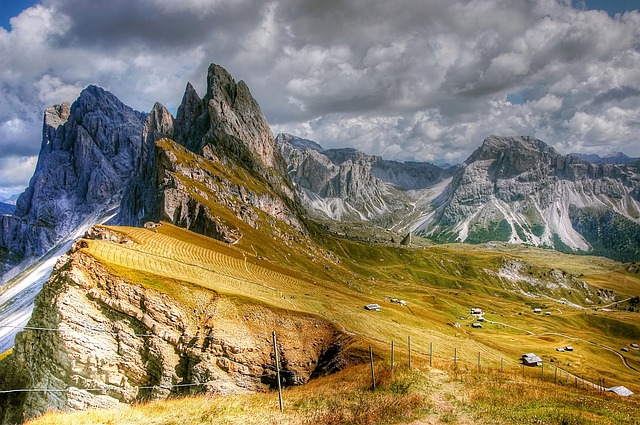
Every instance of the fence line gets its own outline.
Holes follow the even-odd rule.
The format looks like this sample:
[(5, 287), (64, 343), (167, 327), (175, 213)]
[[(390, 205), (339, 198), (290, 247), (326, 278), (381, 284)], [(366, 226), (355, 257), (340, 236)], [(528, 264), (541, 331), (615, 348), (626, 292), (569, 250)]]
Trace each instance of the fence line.
[[(50, 331), (51, 332), (79, 332), (81, 331), (70, 328), (69, 329), (26, 326), (4, 325), (0, 325), (0, 328), (19, 328), (25, 330)], [(86, 329), (93, 332), (110, 334), (114, 335), (118, 335), (123, 332), (128, 336), (143, 337), (152, 337), (163, 338), (162, 336), (155, 334), (148, 334), (144, 333), (140, 334), (134, 333), (129, 333), (125, 331), (109, 331), (111, 330), (100, 329), (83, 326)], [(217, 336), (207, 335), (185, 334), (176, 334), (174, 335), (178, 335), (178, 338), (218, 338)]]
[[(174, 388), (183, 388), (209, 385), (217, 381), (207, 381), (209, 382), (165, 385), (130, 386), (126, 387), (110, 385), (100, 388), (83, 388), (69, 387), (65, 389), (47, 388), (35, 388), (4, 390), (0, 390), (0, 394), (36, 392), (104, 391), (115, 391), (123, 389), (161, 389), (170, 390)], [(597, 384), (555, 365), (553, 383), (569, 387), (569, 379), (570, 375), (575, 381), (575, 387), (579, 389), (578, 382), (580, 381), (584, 390), (585, 384), (593, 389), (602, 392), (606, 391), (604, 384), (604, 379), (600, 378)], [(443, 357), (445, 359), (437, 363), (447, 363), (455, 369), (456, 375), (460, 372), (470, 372), (474, 362), (462, 359), (456, 346), (453, 351), (453, 358)], [(505, 364), (511, 366), (516, 365), (522, 368), (522, 376), (525, 377), (525, 365), (508, 359), (500, 358), (499, 363), (499, 370), (501, 374), (505, 375)], [(269, 377), (275, 378), (279, 387), (281, 383), (277, 363), (272, 371), (268, 366), (263, 368), (271, 372), (260, 375), (252, 377), (258, 379)], [(26, 330), (58, 332), (81, 332), (77, 330), (57, 328), (27, 326), (22, 328)], [(411, 336), (407, 337), (408, 368), (412, 368), (412, 353), (417, 353), (423, 356), (428, 354), (415, 350), (411, 345)], [(431, 368), (434, 363), (434, 358), (438, 359), (434, 354), (434, 343), (429, 342), (428, 364)], [(181, 334), (178, 338), (217, 338), (209, 335), (197, 335)], [(395, 365), (395, 344), (391, 340), (391, 369), (393, 372)], [(369, 345), (373, 386), (375, 390), (375, 379), (373, 365), (373, 350)], [(85, 328), (90, 331), (117, 335), (123, 331), (117, 332), (101, 329)], [(163, 338), (154, 334), (135, 334), (127, 333), (128, 336)], [(540, 376), (543, 382), (551, 382), (551, 378), (545, 380), (544, 367), (548, 365), (543, 363), (541, 372), (535, 374)], [(481, 351), (477, 353), (477, 372), (481, 370)], [(274, 353), (278, 362), (275, 330), (273, 334), (274, 342)], [(489, 367), (482, 367), (483, 373), (489, 373), (493, 370)], [(565, 382), (562, 382), (562, 376), (558, 376), (558, 370), (566, 375)], [(20, 326), (0, 325), (0, 327), (18, 328)], [(505, 382), (522, 382), (520, 381), (513, 381), (505, 380)], [(532, 368), (531, 377), (536, 370)], [(282, 411), (282, 400), (279, 405)]]
[[(179, 388), (200, 386), (204, 386), (217, 382), (215, 381), (207, 381), (209, 382), (198, 383), (178, 384), (174, 384), (166, 386), (164, 385), (142, 386), (132, 386), (124, 387), (106, 384), (109, 386), (102, 388), (79, 388), (70, 386), (65, 389), (49, 388), (36, 388), (22, 389), (0, 390), (0, 394), (35, 392), (60, 392), (58, 393), (77, 391), (111, 391), (125, 389), (163, 389), (170, 390), (173, 388)], [(273, 377), (273, 374), (265, 374), (254, 377), (256, 378)]]

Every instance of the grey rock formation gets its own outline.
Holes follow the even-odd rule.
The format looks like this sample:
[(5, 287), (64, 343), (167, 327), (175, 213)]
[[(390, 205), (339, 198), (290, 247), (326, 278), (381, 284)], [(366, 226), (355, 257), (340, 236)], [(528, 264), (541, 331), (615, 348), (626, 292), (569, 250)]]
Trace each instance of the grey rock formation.
[(10, 251), (19, 258), (36, 257), (43, 254), (93, 214), (99, 214), (118, 203), (123, 189), (134, 173), (140, 153), (142, 127), (146, 116), (122, 104), (115, 96), (96, 86), (88, 86), (71, 106), (67, 103), (49, 108), (44, 114), (43, 139), (37, 166), (28, 188), (18, 199), (14, 215), (1, 217), (0, 247)]
[(116, 221), (123, 224), (139, 226), (148, 221), (158, 219), (158, 177), (156, 155), (156, 144), (160, 139), (173, 137), (174, 131), (174, 119), (168, 110), (161, 103), (156, 103), (146, 120), (142, 132), (142, 142), (138, 166), (135, 176), (125, 190)]
[(252, 96), (248, 87), (243, 81), (236, 82), (226, 70), (219, 65), (213, 64), (209, 67), (207, 78), (207, 93), (201, 100), (192, 86), (188, 83), (176, 120), (175, 140), (196, 154), (203, 155), (205, 146), (209, 146), (209, 155), (219, 158), (232, 158), (257, 171), (264, 176), (270, 176), (269, 169), (280, 169), (283, 165), (276, 152), (272, 132), (258, 104)]
[(429, 189), (447, 177), (448, 172), (428, 163), (388, 161), (376, 156), (371, 156), (353, 149), (324, 149), (317, 143), (285, 134), (279, 134), (275, 140), (288, 165), (288, 172), (305, 207), (311, 215), (318, 218), (348, 221), (383, 221), (412, 209), (420, 195), (408, 192)]
[(187, 85), (175, 122), (171, 122), (168, 113), (159, 110), (151, 115), (148, 127), (156, 129), (153, 137), (145, 136), (141, 168), (124, 198), (118, 221), (122, 224), (140, 225), (147, 221), (166, 220), (181, 226), (230, 243), (236, 242), (242, 235), (234, 224), (224, 220), (214, 211), (219, 204), (230, 207), (236, 217), (254, 227), (259, 227), (256, 208), (302, 233), (306, 233), (301, 210), (298, 204), (281, 155), (275, 148), (275, 143), (267, 122), (245, 83), (241, 81), (237, 83), (221, 66), (211, 64), (207, 78), (207, 92), (204, 98), (200, 98), (191, 84)]
[(540, 140), (527, 137), (505, 137), (489, 136), (457, 171), (451, 183), (431, 205), (436, 210), (428, 214), (418, 230), (423, 234), (440, 240), (478, 243), (494, 240), (551, 247), (569, 252), (586, 252), (606, 255), (621, 260), (637, 259), (640, 254), (640, 175), (635, 165), (592, 164), (572, 156), (563, 156)]

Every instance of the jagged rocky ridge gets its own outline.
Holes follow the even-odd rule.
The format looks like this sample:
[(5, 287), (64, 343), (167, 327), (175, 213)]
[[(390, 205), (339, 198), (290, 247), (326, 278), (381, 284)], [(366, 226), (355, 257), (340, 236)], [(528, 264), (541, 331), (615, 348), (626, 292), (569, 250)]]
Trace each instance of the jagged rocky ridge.
[(489, 136), (456, 172), (450, 186), (432, 203), (433, 211), (428, 213), (415, 229), (423, 234), (443, 241), (483, 242), (494, 240), (551, 247), (565, 251), (601, 254), (625, 261), (637, 259), (640, 254), (640, 175), (635, 165), (592, 164), (571, 156), (562, 156), (542, 141), (528, 137), (505, 137)]
[(570, 155), (563, 156), (540, 140), (527, 137), (506, 137), (490, 136), (462, 165), (446, 170), (424, 163), (400, 163), (366, 155), (352, 149), (325, 150), (317, 143), (287, 135), (278, 135), (279, 146), (289, 165), (289, 173), (306, 208), (314, 217), (336, 220), (366, 220), (400, 231), (407, 229), (439, 241), (479, 243), (493, 240), (549, 247), (568, 252), (594, 253), (625, 261), (631, 261), (640, 257), (640, 177), (637, 164), (593, 164)]
[[(289, 383), (304, 383), (317, 367), (319, 356), (327, 350), (338, 333), (332, 326), (312, 317), (286, 318), (286, 314), (258, 307), (261, 322), (234, 318), (234, 325), (245, 329), (240, 342), (231, 335), (218, 335), (215, 343), (201, 347), (170, 337), (172, 333), (198, 335), (205, 331), (201, 327), (227, 318), (217, 317), (212, 313), (188, 329), (184, 322), (198, 319), (169, 298), (112, 275), (94, 259), (77, 251), (62, 258), (38, 298), (29, 326), (56, 328), (62, 324), (84, 326), (88, 321), (93, 326), (127, 334), (90, 339), (52, 335), (42, 338), (27, 330), (16, 339), (12, 361), (16, 370), (29, 371), (24, 377), (29, 386), (80, 387), (109, 387), (107, 394), (99, 395), (84, 391), (69, 391), (62, 393), (33, 393), (13, 403), (3, 419), (10, 421), (24, 413), (29, 417), (51, 408), (73, 409), (106, 406), (168, 396), (170, 391), (133, 391), (127, 387), (147, 384), (160, 387), (188, 380), (217, 381), (212, 385), (197, 390), (234, 393), (265, 388), (264, 365), (270, 364), (268, 342), (251, 337), (251, 326), (267, 326), (275, 320), (291, 321), (289, 329), (307, 329), (297, 335), (286, 335), (295, 346), (289, 349)], [(116, 223), (140, 225), (149, 220), (165, 220), (228, 243), (240, 241), (244, 231), (254, 230), (286, 244), (308, 239), (307, 230), (290, 181), (265, 119), (244, 82), (236, 83), (224, 69), (212, 64), (207, 77), (207, 93), (201, 101), (189, 83), (176, 120), (161, 104), (156, 104), (139, 131), (138, 155), (131, 158), (137, 167), (125, 190)], [(141, 329), (159, 337), (152, 343), (129, 334)], [(224, 300), (212, 299), (206, 303), (219, 304)], [(94, 237), (98, 231), (92, 231), (86, 237)], [(114, 322), (125, 323), (121, 330)], [(236, 347), (248, 343), (246, 350)]]
[(37, 166), (28, 188), (17, 200), (15, 212), (10, 216), (0, 216), (0, 252), (10, 253), (11, 258), (1, 258), (3, 265), (2, 273), (23, 259), (36, 258), (41, 256), (91, 216), (95, 222), (99, 216), (117, 207), (123, 190), (133, 175), (140, 157), (140, 137), (146, 114), (134, 110), (120, 102), (114, 95), (96, 86), (88, 86), (73, 104), (65, 103), (48, 108), (44, 113), (43, 138)]
[(145, 125), (141, 160), (137, 178), (125, 193), (118, 220), (120, 224), (141, 225), (147, 221), (166, 220), (186, 228), (231, 243), (242, 237), (233, 226), (211, 211), (214, 205), (227, 205), (235, 216), (255, 227), (259, 226), (258, 209), (302, 234), (306, 233), (301, 209), (298, 205), (280, 153), (276, 150), (272, 133), (258, 105), (243, 81), (236, 83), (226, 70), (217, 65), (211, 65), (207, 77), (207, 93), (201, 100), (192, 85), (188, 84), (175, 121), (162, 105), (156, 104)]
[(295, 185), (299, 196), (310, 215), (317, 218), (344, 221), (354, 221), (359, 220), (379, 222), (393, 222), (396, 215), (406, 215), (413, 205), (416, 197), (411, 191), (427, 191), (450, 176), (450, 172), (428, 163), (390, 161), (349, 148), (339, 149), (323, 149), (318, 143), (286, 134), (279, 134), (275, 140), (288, 165), (288, 173)]

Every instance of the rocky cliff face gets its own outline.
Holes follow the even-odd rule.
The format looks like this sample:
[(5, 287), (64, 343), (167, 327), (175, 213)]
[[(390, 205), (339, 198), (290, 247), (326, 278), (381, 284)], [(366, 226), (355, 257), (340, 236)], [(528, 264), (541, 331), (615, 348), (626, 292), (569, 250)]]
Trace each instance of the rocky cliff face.
[(142, 132), (142, 143), (135, 176), (125, 189), (121, 205), (118, 214), (117, 221), (124, 224), (139, 226), (150, 220), (157, 220), (159, 207), (158, 202), (158, 175), (156, 155), (156, 144), (160, 139), (173, 137), (174, 131), (174, 119), (168, 110), (161, 103), (156, 103), (146, 120)]
[(234, 394), (269, 389), (275, 382), (271, 329), (278, 329), (279, 349), (285, 384), (301, 384), (330, 367), (328, 356), (333, 356), (348, 339), (331, 324), (317, 317), (272, 310), (263, 306), (238, 302), (196, 285), (186, 288), (190, 297), (198, 300), (195, 308), (188, 307), (167, 294), (114, 275), (101, 263), (82, 249), (88, 239), (99, 239), (135, 248), (135, 242), (112, 230), (97, 228), (87, 232), (87, 239), (80, 240), (68, 255), (60, 259), (52, 276), (36, 299), (36, 307), (29, 326), (59, 331), (25, 330), (17, 337), (13, 358), (17, 379), (32, 388), (49, 388), (55, 391), (29, 393), (11, 407), (3, 406), (4, 420), (9, 420), (17, 412), (24, 412), (26, 419), (52, 409), (71, 410), (114, 406), (178, 395), (201, 393)]
[(272, 132), (258, 104), (243, 81), (236, 82), (226, 70), (218, 65), (212, 64), (209, 68), (207, 78), (207, 91), (204, 98), (200, 98), (192, 86), (188, 84), (177, 114), (174, 140), (198, 155), (205, 155), (205, 147), (209, 147), (206, 154), (212, 158), (224, 161), (228, 159), (238, 161), (265, 177), (273, 179), (273, 175), (270, 170), (283, 171), (284, 164), (275, 148)]
[(113, 95), (96, 86), (88, 86), (71, 106), (67, 103), (49, 108), (44, 114), (43, 139), (37, 167), (28, 187), (18, 199), (14, 216), (0, 216), (0, 246), (22, 257), (40, 256), (92, 215), (101, 213), (118, 203), (122, 190), (129, 181), (135, 171), (140, 154), (140, 137), (146, 116), (124, 105)]
[(571, 156), (562, 156), (542, 141), (526, 137), (504, 137), (490, 136), (457, 171), (451, 184), (432, 204), (435, 210), (419, 228), (424, 234), (441, 240), (471, 242), (475, 243), (496, 240), (552, 247), (560, 250), (591, 252), (623, 260), (635, 258), (640, 254), (640, 174), (634, 165), (592, 164)]
[[(175, 122), (162, 106), (156, 105), (145, 127), (141, 166), (135, 182), (128, 189), (121, 207), (118, 221), (123, 224), (141, 225), (148, 220), (166, 220), (194, 231), (231, 243), (237, 242), (242, 235), (234, 221), (223, 218), (229, 211), (237, 219), (255, 228), (269, 228), (271, 234), (278, 233), (276, 225), (260, 218), (262, 212), (302, 234), (306, 233), (302, 218), (302, 211), (298, 205), (289, 178), (284, 172), (284, 162), (279, 152), (275, 150), (275, 143), (270, 129), (258, 105), (244, 82), (236, 82), (221, 66), (211, 64), (207, 78), (207, 93), (201, 100), (192, 85), (188, 83)], [(226, 213), (218, 211), (222, 207)]]
[(447, 177), (448, 172), (428, 163), (386, 161), (379, 157), (367, 155), (354, 149), (323, 149), (318, 143), (281, 133), (275, 140), (288, 165), (288, 172), (308, 212), (317, 218), (348, 221), (380, 221), (397, 213), (410, 210), (420, 195), (408, 192), (414, 190), (418, 191), (430, 188)]

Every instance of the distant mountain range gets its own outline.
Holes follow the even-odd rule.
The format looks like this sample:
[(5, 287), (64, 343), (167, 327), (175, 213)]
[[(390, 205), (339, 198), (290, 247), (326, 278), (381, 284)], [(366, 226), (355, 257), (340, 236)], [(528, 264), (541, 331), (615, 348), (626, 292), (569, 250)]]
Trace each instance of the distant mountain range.
[(12, 215), (15, 210), (15, 204), (0, 202), (0, 215)]
[[(443, 242), (462, 242), (477, 243), (500, 241), (552, 248), (568, 252), (595, 253), (626, 261), (636, 260), (640, 254), (640, 176), (637, 163), (631, 160), (621, 164), (591, 163), (574, 155), (562, 156), (542, 141), (528, 137), (505, 137), (491, 136), (462, 164), (445, 170), (434, 165), (425, 163), (387, 161), (352, 149), (324, 149), (316, 143), (289, 135), (279, 135), (276, 140), (289, 166), (289, 173), (305, 207), (313, 217), (332, 220), (365, 220), (402, 232), (412, 232)], [(616, 155), (604, 159), (621, 161), (622, 156)]]
[(201, 99), (189, 84), (175, 119), (160, 103), (148, 114), (132, 110), (107, 91), (90, 85), (73, 104), (61, 104), (45, 111), (42, 149), (33, 179), (12, 212), (10, 206), (1, 205), (0, 254), (5, 272), (22, 261), (38, 258), (80, 226), (112, 217), (112, 222), (136, 225), (159, 218), (179, 222), (188, 227), (207, 228), (198, 212), (197, 203), (184, 203), (182, 208), (168, 216), (161, 203), (168, 191), (158, 191), (158, 181), (163, 175), (155, 143), (165, 136), (199, 155), (227, 158), (232, 154), (240, 163), (251, 165), (267, 186), (278, 187), (287, 204), (299, 201), (300, 205), (267, 206), (262, 200), (263, 209), (279, 209), (301, 228), (299, 213), (303, 208), (311, 218), (343, 222), (368, 222), (404, 234), (412, 232), (440, 241), (480, 243), (494, 240), (553, 248), (570, 252), (597, 253), (621, 260), (634, 260), (640, 256), (640, 218), (638, 160), (619, 153), (604, 156), (572, 154), (563, 157), (542, 141), (527, 137), (490, 137), (462, 164), (446, 168), (424, 162), (395, 162), (352, 149), (324, 149), (319, 143), (286, 134), (277, 135), (275, 142), (258, 106), (243, 82), (233, 85), (225, 70), (214, 76), (223, 87), (224, 102), (242, 106), (236, 121), (227, 127), (234, 136), (220, 135), (221, 128), (212, 120), (227, 110), (209, 111), (213, 92)]
[(600, 156), (596, 154), (569, 153), (569, 155), (589, 162), (595, 164), (630, 164), (639, 162), (640, 158), (633, 158), (621, 152), (614, 152), (604, 156)]

